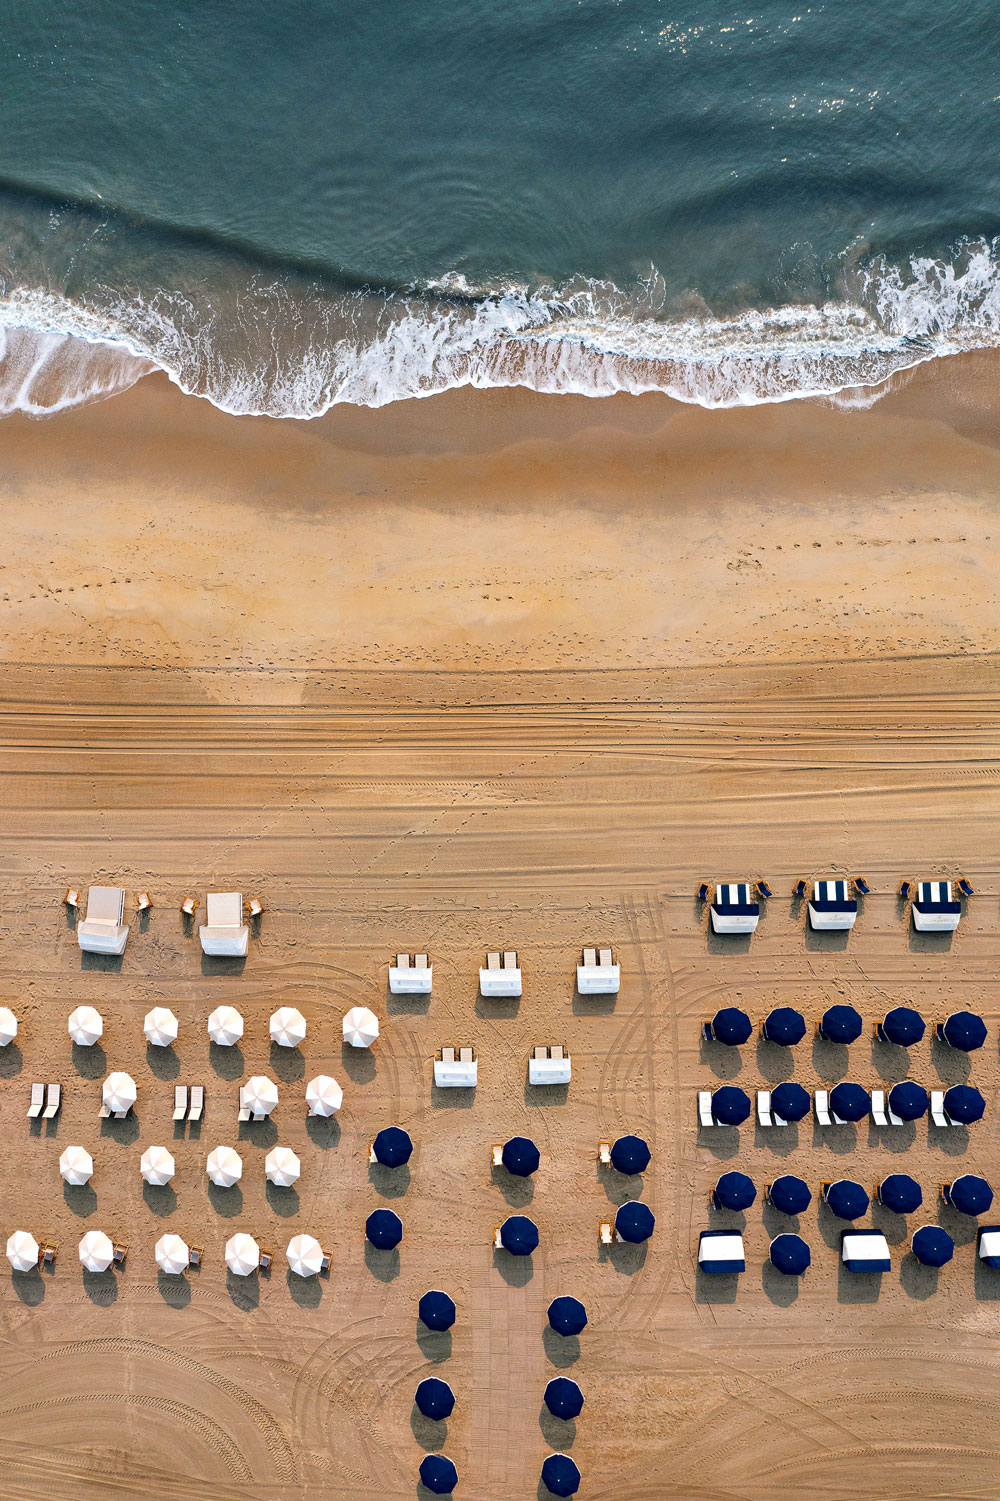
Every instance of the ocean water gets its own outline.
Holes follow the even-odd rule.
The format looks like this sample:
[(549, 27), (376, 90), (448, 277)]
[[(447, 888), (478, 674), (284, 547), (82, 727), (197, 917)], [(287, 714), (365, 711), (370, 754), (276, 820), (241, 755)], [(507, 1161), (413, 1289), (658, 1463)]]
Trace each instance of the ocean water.
[(512, 385), (592, 395), (659, 390), (712, 407), (879, 387), (893, 372), (930, 358), (1000, 343), (1000, 36), (996, 0), (909, 0), (902, 6), (859, 0), (669, 3), (663, 0), (374, 0), (365, 6), (333, 0), (169, 0), (9, 0), (0, 22), (0, 408), (46, 413), (120, 389), (154, 368), (227, 411), (308, 419), (340, 401), (376, 405), (464, 385)]

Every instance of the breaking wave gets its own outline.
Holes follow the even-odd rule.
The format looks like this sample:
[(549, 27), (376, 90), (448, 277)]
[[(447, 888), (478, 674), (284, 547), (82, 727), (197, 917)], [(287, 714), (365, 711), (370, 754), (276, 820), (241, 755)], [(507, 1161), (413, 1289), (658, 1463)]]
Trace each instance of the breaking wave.
[(837, 299), (716, 314), (692, 293), (680, 306), (655, 273), (627, 292), (605, 282), (584, 279), (560, 288), (472, 288), (456, 277), (405, 291), (339, 290), (297, 279), (234, 278), (230, 286), (192, 277), (184, 291), (125, 294), (106, 285), (91, 285), (84, 295), (19, 287), (0, 289), (0, 413), (47, 414), (112, 394), (159, 368), (180, 388), (232, 414), (304, 419), (320, 415), (338, 403), (377, 406), (461, 387), (525, 386), (540, 392), (593, 396), (660, 391), (684, 402), (719, 408), (876, 390), (894, 374), (930, 359), (1000, 345), (1000, 240), (962, 241), (949, 258), (912, 257), (900, 264), (880, 258), (842, 272)]

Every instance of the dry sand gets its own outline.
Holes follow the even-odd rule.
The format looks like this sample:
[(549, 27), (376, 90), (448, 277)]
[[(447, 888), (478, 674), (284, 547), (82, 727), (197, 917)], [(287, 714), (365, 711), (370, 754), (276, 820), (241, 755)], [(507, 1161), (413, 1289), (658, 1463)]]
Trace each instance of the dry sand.
[[(998, 362), (987, 356), (922, 369), (869, 412), (810, 404), (706, 415), (655, 398), (593, 402), (478, 392), (298, 424), (225, 418), (154, 379), (105, 404), (48, 423), (3, 424), (1, 995), (21, 1017), (19, 1041), (0, 1056), (2, 1236), (21, 1226), (61, 1244), (55, 1273), (4, 1277), (0, 1300), (0, 1494), (20, 1498), (412, 1499), (423, 1449), (443, 1445), (476, 1501), (535, 1497), (544, 1454), (571, 1448), (588, 1499), (997, 1496), (1000, 1278), (975, 1268), (973, 1224), (954, 1221), (956, 1259), (935, 1276), (905, 1256), (907, 1226), (883, 1214), (894, 1264), (879, 1286), (838, 1273), (837, 1224), (813, 1208), (801, 1218), (815, 1261), (800, 1285), (762, 1271), (775, 1216), (746, 1213), (747, 1273), (706, 1286), (693, 1267), (709, 1189), (722, 1166), (743, 1166), (761, 1186), (780, 1170), (873, 1181), (893, 1168), (916, 1174), (934, 1220), (936, 1185), (967, 1167), (997, 1179), (998, 1028), (997, 684), (1000, 443)], [(750, 1047), (724, 1061), (699, 1047), (700, 1022), (722, 1002), (799, 1004), (810, 1019), (842, 997), (871, 1019), (901, 1000), (937, 1019), (959, 1003), (984, 1010), (992, 1036), (970, 1062), (924, 1042), (908, 1068), (925, 1085), (970, 1076), (988, 1098), (987, 1120), (969, 1131), (697, 1132), (694, 1093), (724, 1075), (745, 1084), (906, 1077), (906, 1055), (864, 1040), (850, 1049)], [(119, 967), (82, 959), (58, 899), (65, 886), (107, 879), (155, 896)], [(203, 963), (177, 912), (182, 895), (237, 885), (268, 908), (243, 969)], [(917, 941), (892, 895), (900, 877), (961, 871), (980, 889), (953, 941)], [(768, 875), (777, 894), (751, 944), (712, 942), (691, 896), (698, 879)], [(810, 936), (788, 896), (794, 877), (859, 871), (876, 887), (847, 942)], [(583, 941), (614, 943), (624, 974), (615, 1004), (573, 997), (573, 966)], [(658, 1216), (649, 1246), (598, 1254), (597, 1223), (637, 1189)], [(597, 1170), (595, 1143), (629, 1129), (649, 1137), (654, 1159), (641, 1189)], [(478, 1001), (475, 974), (488, 947), (518, 948), (526, 981), (521, 1004)], [(529, 1187), (490, 1176), (489, 1145), (518, 1130), (538, 1140), (543, 1164)], [(477, 1045), (481, 1082), (475, 1094), (434, 1092), (429, 1061), (443, 1043)], [(429, 1005), (386, 997), (389, 955), (421, 948), (436, 966)], [(271, 1278), (227, 1279), (221, 1249), (237, 1227), (257, 1232), (277, 1253)], [(237, 1080), (263, 1069), (282, 1087), (273, 1125), (236, 1128)], [(152, 1245), (165, 1227), (205, 1245), (205, 1266), (184, 1280), (157, 1277)], [(493, 1257), (493, 1226), (526, 1203), (542, 1237), (530, 1264)], [(296, 1230), (312, 1231), (334, 1255), (329, 1280), (290, 1280), (280, 1251)], [(85, 1278), (75, 1244), (88, 1225), (131, 1243), (125, 1271)], [(525, 1087), (529, 1046), (559, 1040), (574, 1056), (568, 1091)], [(345, 1104), (333, 1127), (307, 1127), (301, 1089), (321, 1069), (342, 1079)], [(446, 1434), (414, 1417), (413, 1388), (436, 1369), (459, 1397)], [(100, 1077), (129, 1067), (140, 1085), (135, 1119), (99, 1124)], [(417, 1142), (408, 1173), (369, 1172), (367, 1143), (394, 1122)], [(356, 1001), (378, 1010), (384, 1030), (373, 1054), (341, 1052), (340, 1015)], [(592, 1322), (577, 1343), (545, 1334), (545, 1305), (562, 1291), (583, 1296)], [(365, 1253), (361, 1225), (378, 1203), (393, 1203), (406, 1227), (398, 1256)], [(579, 1379), (588, 1404), (568, 1428), (542, 1412), (544, 1382), (562, 1369)], [(419, 1333), (417, 1297), (435, 1284), (454, 1293), (460, 1313), (450, 1339)], [(302, 1052), (271, 1051), (266, 1018), (283, 1001), (300, 1006), (311, 1026)], [(209, 1054), (204, 1019), (224, 999), (247, 1016), (243, 1049)], [(173, 1078), (208, 1086), (201, 1135), (174, 1138)], [(238, 1144), (246, 1162), (240, 1189), (209, 1191), (203, 1159), (217, 1143)], [(262, 1157), (275, 1139), (302, 1155), (298, 1190), (265, 1192)], [(65, 1105), (54, 1129), (24, 1119), (33, 1078), (62, 1079)], [(65, 1017), (86, 1000), (105, 1015), (104, 1049), (71, 1049)], [(157, 1001), (181, 1018), (176, 1050), (146, 1052), (141, 1017)], [(177, 1154), (173, 1188), (142, 1191), (138, 1156), (156, 1141)], [(64, 1191), (56, 1161), (71, 1141), (94, 1151), (93, 1188)]]

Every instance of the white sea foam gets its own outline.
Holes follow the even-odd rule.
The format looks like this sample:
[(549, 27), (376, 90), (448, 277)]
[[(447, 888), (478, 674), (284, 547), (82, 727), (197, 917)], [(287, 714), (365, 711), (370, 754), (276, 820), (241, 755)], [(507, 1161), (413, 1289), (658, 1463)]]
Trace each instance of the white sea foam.
[(51, 412), (119, 390), (159, 367), (182, 389), (232, 413), (309, 419), (343, 402), (373, 406), (461, 387), (527, 386), (538, 391), (592, 396), (659, 391), (708, 408), (742, 406), (819, 396), (863, 403), (896, 373), (936, 357), (1000, 344), (1000, 242), (966, 242), (946, 262), (914, 257), (905, 265), (876, 262), (850, 273), (851, 296), (820, 305), (790, 305), (719, 317), (706, 308), (680, 316), (670, 312), (664, 287), (655, 274), (628, 294), (607, 283), (582, 280), (569, 287), (528, 292), (524, 287), (476, 291), (454, 276), (409, 295), (368, 292), (334, 294), (253, 283), (213, 302), (175, 293), (126, 297), (102, 287), (84, 302), (55, 293), (16, 289), (0, 300), (0, 411)]

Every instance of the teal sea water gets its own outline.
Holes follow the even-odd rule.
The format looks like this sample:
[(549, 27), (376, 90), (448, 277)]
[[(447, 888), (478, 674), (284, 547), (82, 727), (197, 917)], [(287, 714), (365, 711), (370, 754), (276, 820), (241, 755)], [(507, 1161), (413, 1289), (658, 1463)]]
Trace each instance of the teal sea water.
[(464, 384), (589, 393), (660, 390), (711, 406), (875, 387), (894, 371), (926, 359), (1000, 343), (1000, 36), (995, 0), (908, 0), (904, 6), (857, 0), (670, 3), (663, 0), (375, 0), (365, 6), (336, 0), (169, 0), (9, 0), (0, 24), (0, 408), (46, 411), (117, 388), (154, 367), (226, 410), (309, 418), (342, 401), (375, 405)]

